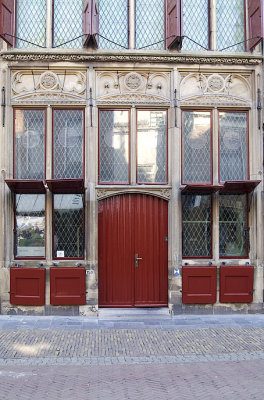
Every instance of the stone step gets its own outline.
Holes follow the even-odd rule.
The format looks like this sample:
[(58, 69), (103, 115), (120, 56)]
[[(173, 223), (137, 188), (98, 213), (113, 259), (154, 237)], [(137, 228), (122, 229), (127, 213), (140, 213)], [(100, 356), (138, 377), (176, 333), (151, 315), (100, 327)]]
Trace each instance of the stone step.
[(132, 319), (130, 320), (139, 319), (153, 319), (157, 320), (162, 319), (170, 319), (171, 317), (168, 308), (162, 307), (164, 308), (103, 308), (99, 309), (99, 320), (125, 320)]

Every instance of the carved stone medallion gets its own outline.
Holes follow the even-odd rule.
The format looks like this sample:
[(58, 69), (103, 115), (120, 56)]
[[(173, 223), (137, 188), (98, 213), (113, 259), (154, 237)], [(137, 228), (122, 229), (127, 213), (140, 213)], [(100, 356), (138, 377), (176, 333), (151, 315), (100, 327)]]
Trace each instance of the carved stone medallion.
[(208, 87), (211, 91), (215, 92), (219, 92), (219, 91), (223, 90), (225, 82), (224, 81), (223, 77), (219, 76), (221, 75), (214, 74), (208, 78)]
[(135, 90), (139, 89), (142, 84), (142, 78), (138, 73), (130, 72), (125, 78), (124, 82), (126, 87), (130, 90)]
[(45, 72), (41, 75), (40, 80), (40, 85), (41, 85), (43, 89), (47, 89), (49, 90), (53, 89), (57, 86), (58, 82), (58, 78), (57, 75), (52, 72)]

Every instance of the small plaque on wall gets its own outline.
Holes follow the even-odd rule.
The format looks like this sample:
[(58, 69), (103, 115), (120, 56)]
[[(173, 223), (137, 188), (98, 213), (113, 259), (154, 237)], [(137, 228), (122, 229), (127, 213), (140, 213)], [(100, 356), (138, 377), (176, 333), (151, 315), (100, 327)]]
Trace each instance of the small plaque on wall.
[(57, 251), (57, 257), (59, 258), (64, 257), (64, 251)]

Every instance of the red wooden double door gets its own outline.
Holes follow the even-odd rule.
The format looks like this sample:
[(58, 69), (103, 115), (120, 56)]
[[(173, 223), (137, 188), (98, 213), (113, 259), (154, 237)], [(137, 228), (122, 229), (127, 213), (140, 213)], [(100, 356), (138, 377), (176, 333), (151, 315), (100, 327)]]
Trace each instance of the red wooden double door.
[(168, 305), (168, 203), (164, 200), (153, 196), (137, 194), (127, 194), (112, 197), (99, 201), (98, 227), (99, 287), (99, 307), (159, 307)]

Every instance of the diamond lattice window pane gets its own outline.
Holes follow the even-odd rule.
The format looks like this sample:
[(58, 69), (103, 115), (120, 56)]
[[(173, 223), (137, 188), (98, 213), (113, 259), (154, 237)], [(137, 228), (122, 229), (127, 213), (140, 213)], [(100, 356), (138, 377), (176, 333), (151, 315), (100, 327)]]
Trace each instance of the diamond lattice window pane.
[(182, 179), (183, 183), (211, 183), (211, 116), (210, 112), (194, 111), (183, 111), (182, 145), (183, 147), (182, 155), (183, 175)]
[[(231, 46), (227, 51), (245, 51), (245, 43), (243, 42), (245, 39), (245, 28), (244, 5), (244, 0), (217, 0), (216, 18), (217, 28), (217, 49), (221, 50), (227, 47)], [(243, 43), (236, 44), (240, 42)]]
[(26, 0), (16, 0), (16, 36), (20, 39), (16, 39), (16, 47), (20, 48), (27, 47), (34, 47), (34, 45), (30, 43), (25, 42), (24, 40), (34, 43), (37, 45), (45, 47), (46, 43), (46, 0), (36, 0), (32, 1)]
[(210, 257), (211, 253), (211, 195), (182, 195), (182, 252), (184, 257)]
[(44, 153), (45, 133), (45, 110), (38, 110), (28, 109), (23, 110), (16, 109), (15, 114), (15, 179), (44, 179), (44, 173), (45, 157)]
[(83, 210), (83, 196), (80, 194), (68, 194), (70, 195), (61, 194), (59, 195), (54, 195), (54, 246), (54, 257), (71, 258), (82, 258), (83, 256), (84, 243)]
[(220, 165), (220, 181), (237, 180), (248, 180), (248, 145), (247, 122), (247, 113), (243, 112), (219, 112), (219, 136), (220, 144), (219, 148), (220, 154), (219, 153)]
[(100, 183), (128, 183), (129, 181), (129, 112), (126, 110), (114, 110), (116, 111), (101, 110), (100, 113)]
[(16, 195), (16, 215), (15, 222), (16, 220), (15, 241), (15, 255), (18, 257), (45, 257), (45, 195), (24, 194)]
[[(54, 13), (53, 18), (54, 30), (53, 43), (53, 47), (68, 48), (78, 48), (82, 47), (83, 39), (83, 0), (54, 0), (53, 5)], [(61, 45), (66, 42), (69, 42), (63, 45)]]
[(139, 49), (143, 47), (147, 46), (147, 49), (154, 49), (161, 50), (165, 48), (165, 27), (164, 20), (165, 22), (164, 13), (165, 7), (164, 0), (136, 0), (136, 48)]
[(242, 194), (240, 195), (220, 195), (219, 214), (219, 236), (220, 247), (219, 252), (221, 257), (230, 256), (247, 256), (247, 232), (247, 194)]
[(161, 110), (157, 111), (152, 110), (150, 111), (141, 110), (137, 112), (137, 183), (166, 183), (167, 179), (167, 116), (166, 111)]
[(54, 168), (53, 175), (55, 179), (75, 179), (83, 177), (83, 110), (80, 109), (64, 110), (55, 109), (54, 112), (53, 155), (53, 166)]
[(99, 0), (99, 34), (102, 36), (99, 36), (99, 48), (110, 49), (119, 49), (122, 47), (128, 48), (128, 4), (127, 0)]
[(183, 0), (183, 35), (186, 36), (183, 41), (182, 48), (188, 50), (202, 50), (202, 46), (208, 49), (209, 41), (209, 19), (208, 0)]

